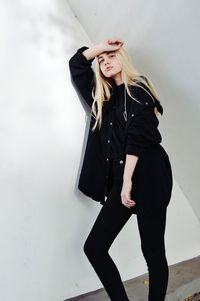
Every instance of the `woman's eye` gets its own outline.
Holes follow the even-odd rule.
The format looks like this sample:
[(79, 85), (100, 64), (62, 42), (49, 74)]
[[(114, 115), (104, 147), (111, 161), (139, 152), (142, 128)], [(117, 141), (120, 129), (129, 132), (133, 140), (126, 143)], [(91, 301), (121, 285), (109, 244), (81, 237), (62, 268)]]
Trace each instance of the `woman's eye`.
[[(113, 54), (108, 57), (114, 57), (116, 55)], [(104, 61), (102, 60), (104, 59), (100, 60), (99, 59), (99, 64)]]

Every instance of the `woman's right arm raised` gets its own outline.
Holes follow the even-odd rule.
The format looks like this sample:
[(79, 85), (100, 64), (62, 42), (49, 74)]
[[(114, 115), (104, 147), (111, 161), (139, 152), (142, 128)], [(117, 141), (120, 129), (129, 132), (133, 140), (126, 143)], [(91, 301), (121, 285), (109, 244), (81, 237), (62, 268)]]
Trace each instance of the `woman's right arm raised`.
[(116, 38), (111, 38), (101, 42), (90, 48), (86, 46), (79, 48), (75, 54), (70, 58), (69, 63), (69, 67), (71, 76), (74, 83), (81, 95), (89, 106), (91, 107), (93, 102), (92, 91), (94, 84), (94, 72), (91, 66), (94, 59), (97, 56), (101, 53), (107, 51), (107, 52), (112, 51), (118, 50), (123, 44), (123, 40)]
[(86, 46), (84, 46), (78, 49), (74, 55), (70, 58), (69, 62), (69, 66), (71, 77), (76, 87), (81, 95), (89, 106), (91, 107), (94, 99), (93, 100), (92, 93), (92, 89), (94, 85), (94, 72), (92, 68), (92, 63), (95, 57), (96, 56), (100, 54), (103, 50), (101, 46), (102, 45), (96, 45), (90, 48)]

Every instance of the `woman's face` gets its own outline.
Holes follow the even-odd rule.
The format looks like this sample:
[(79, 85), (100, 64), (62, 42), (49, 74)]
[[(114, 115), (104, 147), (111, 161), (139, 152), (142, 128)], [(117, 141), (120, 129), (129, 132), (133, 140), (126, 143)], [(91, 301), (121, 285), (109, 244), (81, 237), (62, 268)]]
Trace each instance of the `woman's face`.
[(116, 75), (117, 74), (121, 72), (121, 67), (118, 60), (117, 59), (116, 55), (116, 51), (111, 51), (109, 52), (104, 52), (98, 55), (97, 57), (99, 64), (100, 69), (104, 76), (107, 77), (115, 77)]

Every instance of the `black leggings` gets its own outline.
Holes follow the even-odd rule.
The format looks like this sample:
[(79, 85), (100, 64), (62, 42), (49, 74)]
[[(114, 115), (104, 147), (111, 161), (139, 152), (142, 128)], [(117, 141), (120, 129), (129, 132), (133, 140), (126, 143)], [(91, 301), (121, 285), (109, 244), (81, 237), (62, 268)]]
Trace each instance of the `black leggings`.
[[(114, 182), (109, 195), (105, 203), (101, 209), (91, 230), (84, 244), (84, 251), (109, 296), (111, 301), (129, 301), (118, 270), (115, 264), (109, 254), (108, 251), (114, 240), (128, 220), (132, 214), (131, 209), (124, 206), (121, 202), (120, 192), (121, 194), (123, 168), (118, 165), (114, 164)], [(141, 211), (137, 213), (137, 221), (141, 242), (141, 249), (147, 264), (149, 276), (149, 288), (148, 301), (164, 301), (168, 283), (168, 265), (165, 253), (165, 248), (164, 235), (165, 231), (167, 207), (164, 207), (159, 213), (153, 214), (143, 214)]]

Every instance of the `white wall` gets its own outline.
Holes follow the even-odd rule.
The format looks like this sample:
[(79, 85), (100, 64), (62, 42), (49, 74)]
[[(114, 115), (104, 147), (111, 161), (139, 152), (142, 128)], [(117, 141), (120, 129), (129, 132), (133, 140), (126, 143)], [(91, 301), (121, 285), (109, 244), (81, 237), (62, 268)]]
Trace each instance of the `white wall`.
[[(86, 197), (77, 190), (77, 182), (83, 156), (88, 129), (84, 108), (70, 82), (68, 66), (68, 60), (78, 48), (84, 45), (92, 45), (88, 37), (94, 42), (110, 35), (125, 36), (129, 42), (129, 48), (135, 55), (135, 61), (145, 71), (152, 74), (163, 97), (165, 113), (160, 126), (163, 133), (165, 143), (173, 161), (175, 177), (173, 194), (168, 213), (168, 222), (166, 228), (166, 242), (168, 263), (172, 264), (198, 255), (199, 247), (199, 223), (194, 213), (195, 203), (185, 196), (181, 179), (182, 172), (181, 163), (187, 171), (189, 163), (183, 159), (191, 153), (185, 147), (181, 162), (179, 147), (186, 143), (177, 128), (184, 124), (181, 119), (186, 110), (182, 110), (180, 115), (171, 115), (178, 111), (178, 105), (183, 105), (176, 89), (169, 93), (168, 88), (172, 86), (171, 68), (167, 69), (167, 51), (159, 39), (158, 47), (147, 54), (151, 57), (151, 63), (145, 51), (141, 52), (142, 36), (139, 32), (133, 48), (126, 24), (116, 30), (111, 28), (108, 35), (107, 28), (99, 30), (99, 18), (93, 19), (94, 37), (86, 25), (86, 33), (65, 1), (59, 2), (54, 0), (32, 1), (19, 0), (14, 3), (2, 0), (0, 4), (0, 32), (3, 43), (1, 48), (0, 63), (1, 92), (0, 127), (1, 154), (0, 159), (0, 183), (1, 199), (0, 222), (1, 251), (0, 262), (0, 299), (6, 301), (16, 300), (47, 301), (62, 300), (102, 287), (101, 283), (83, 252), (83, 244), (102, 206)], [(148, 271), (140, 249), (140, 240), (135, 216), (133, 216), (113, 243), (110, 252), (120, 271), (123, 280), (130, 279)], [(140, 27), (140, 33), (147, 33), (150, 25), (158, 31), (158, 23), (163, 24), (162, 18), (155, 20), (154, 16), (158, 17), (161, 6), (156, 9), (155, 2), (152, 10), (146, 12)], [(183, 89), (184, 77), (178, 80), (176, 72), (180, 71), (173, 67), (173, 87), (178, 86)], [(162, 58), (166, 54), (166, 60), (161, 62), (154, 56), (157, 50)], [(93, 2), (85, 1), (85, 5), (92, 9)], [(112, 17), (119, 21), (118, 10), (114, 10), (116, 15)], [(194, 189), (196, 184), (190, 179), (190, 183)], [(195, 120), (191, 118), (190, 126), (194, 125)], [(188, 87), (184, 87), (184, 91), (189, 94)], [(195, 90), (192, 99), (198, 96)], [(176, 102), (176, 110), (174, 111), (173, 103)], [(185, 238), (189, 230), (191, 236)], [(185, 61), (178, 56), (180, 63)], [(190, 155), (191, 164), (193, 158), (197, 158)], [(171, 22), (166, 18), (166, 25)], [(184, 176), (188, 176), (188, 172), (184, 172)], [(113, 1), (110, 6), (116, 5)], [(165, 38), (168, 32), (166, 27)], [(193, 65), (190, 70), (194, 72)], [(194, 85), (190, 79), (189, 84)]]

